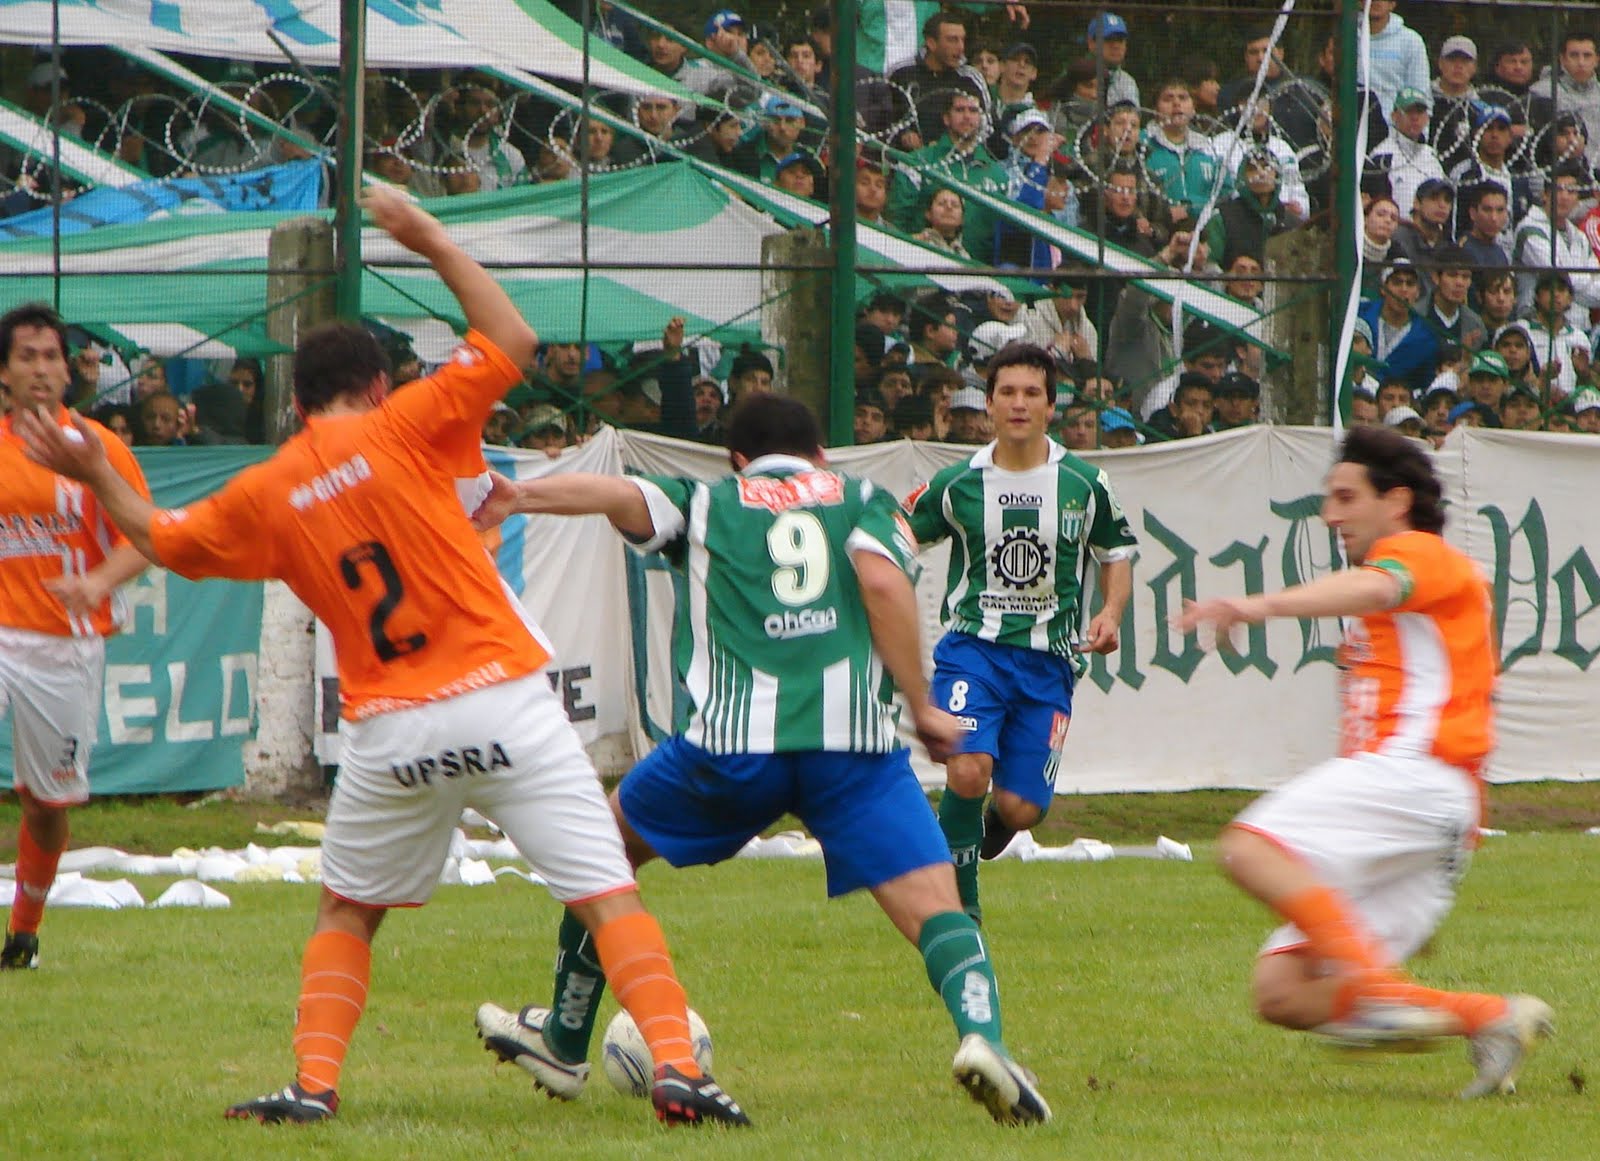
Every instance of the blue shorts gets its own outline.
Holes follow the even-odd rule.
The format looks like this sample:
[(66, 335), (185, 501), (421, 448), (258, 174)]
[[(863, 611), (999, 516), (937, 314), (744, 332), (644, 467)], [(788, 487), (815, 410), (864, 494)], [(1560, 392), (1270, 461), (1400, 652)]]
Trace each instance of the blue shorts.
[(935, 670), (930, 693), (932, 704), (956, 716), (964, 727), (961, 752), (989, 754), (994, 760), (993, 783), (1046, 811), (1052, 803), (1056, 773), (1071, 717), (1075, 679), (1072, 660), (1037, 650), (987, 642), (965, 633), (953, 632), (945, 634), (933, 651)]
[(713, 755), (676, 736), (653, 751), (626, 776), (617, 790), (624, 819), (660, 855), (675, 867), (712, 864), (728, 859), (787, 812), (796, 815), (823, 847), (829, 896), (875, 887), (923, 866), (951, 862), (948, 844), (904, 750), (875, 754), (810, 751), (774, 754)]

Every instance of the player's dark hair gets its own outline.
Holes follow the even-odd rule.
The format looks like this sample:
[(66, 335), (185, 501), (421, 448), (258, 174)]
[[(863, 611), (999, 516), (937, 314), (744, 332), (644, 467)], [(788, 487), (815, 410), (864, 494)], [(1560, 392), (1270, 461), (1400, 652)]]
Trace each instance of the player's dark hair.
[(1042, 371), (1044, 387), (1049, 401), (1053, 403), (1056, 397), (1057, 373), (1055, 361), (1051, 354), (1038, 345), (1024, 342), (1014, 342), (1004, 345), (988, 362), (985, 388), (986, 394), (992, 397), (999, 372), (1007, 367), (1029, 367)]
[(0, 316), (0, 364), (9, 361), (15, 331), (20, 327), (33, 327), (49, 329), (55, 332), (59, 340), (63, 359), (67, 356), (69, 348), (65, 323), (51, 307), (43, 303), (34, 302), (22, 304)]
[(1421, 443), (1388, 428), (1363, 426), (1349, 429), (1340, 448), (1339, 461), (1363, 466), (1375, 490), (1382, 496), (1400, 486), (1410, 489), (1413, 497), (1408, 519), (1412, 529), (1441, 535), (1445, 524), (1442, 490), (1428, 454)]
[(300, 341), (294, 354), (293, 377), (294, 396), (299, 409), (308, 414), (324, 409), (341, 396), (363, 394), (378, 375), (391, 373), (391, 363), (377, 337), (361, 326), (343, 322), (329, 322), (313, 328)]
[(763, 393), (748, 397), (735, 406), (729, 418), (727, 429), (728, 451), (752, 460), (768, 454), (784, 454), (812, 458), (823, 448), (821, 430), (815, 415), (803, 402), (784, 396)]

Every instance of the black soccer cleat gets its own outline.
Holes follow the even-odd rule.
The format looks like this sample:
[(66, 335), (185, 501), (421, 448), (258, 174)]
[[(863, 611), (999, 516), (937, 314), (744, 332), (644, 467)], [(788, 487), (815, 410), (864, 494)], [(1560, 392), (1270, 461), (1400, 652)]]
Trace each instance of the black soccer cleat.
[(39, 962), (39, 941), (36, 933), (23, 933), (9, 932), (0, 951), (0, 970), (14, 970), (37, 969)]
[(658, 1119), (668, 1125), (713, 1123), (731, 1126), (750, 1126), (751, 1122), (737, 1103), (708, 1075), (692, 1078), (686, 1076), (670, 1065), (663, 1065), (657, 1071), (651, 1097)]
[(1004, 823), (992, 799), (984, 812), (984, 833), (979, 849), (979, 858), (984, 861), (991, 861), (999, 857), (1009, 845), (1018, 832)]
[(340, 1100), (334, 1090), (312, 1093), (294, 1083), (277, 1092), (229, 1107), (224, 1114), (229, 1119), (254, 1119), (264, 1124), (293, 1123), (310, 1123), (330, 1119), (335, 1115)]

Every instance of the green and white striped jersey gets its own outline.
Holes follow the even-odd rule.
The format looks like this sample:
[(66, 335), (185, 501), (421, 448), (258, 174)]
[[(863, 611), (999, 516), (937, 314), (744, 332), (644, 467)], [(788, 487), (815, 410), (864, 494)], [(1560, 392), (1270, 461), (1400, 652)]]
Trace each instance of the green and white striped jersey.
[(907, 499), (912, 531), (920, 545), (927, 546), (949, 537), (952, 541), (946, 593), (941, 614), (948, 631), (967, 633), (983, 640), (1074, 657), (1084, 618), (1082, 599), (1090, 564), (1135, 558), (1138, 545), (1106, 475), (1051, 441), (1047, 463), (1019, 473), (994, 466), (994, 442), (964, 462), (942, 470)]
[(647, 502), (656, 534), (639, 551), (664, 551), (687, 575), (674, 630), (675, 665), (693, 706), (684, 738), (714, 754), (802, 751), (877, 753), (899, 748), (891, 683), (876, 654), (851, 555), (859, 549), (879, 553), (912, 574), (916, 568), (910, 532), (895, 497), (865, 481), (817, 468), (802, 458), (772, 454), (753, 461), (742, 473), (713, 482), (653, 476), (634, 477)]

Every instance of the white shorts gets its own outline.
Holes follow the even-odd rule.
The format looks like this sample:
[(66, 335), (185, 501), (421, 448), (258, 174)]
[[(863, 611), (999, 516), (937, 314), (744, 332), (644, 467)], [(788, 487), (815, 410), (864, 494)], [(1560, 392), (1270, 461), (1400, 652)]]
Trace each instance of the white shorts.
[(563, 904), (632, 888), (634, 877), (597, 774), (546, 677), (541, 673), (421, 706), (377, 715), (361, 722), (342, 722), (342, 762), (328, 812), (323, 847), (324, 886), (343, 899), (374, 906), (414, 906), (426, 902), (434, 892), (463, 808), (469, 805), (497, 824)]
[[(1431, 757), (1393, 757), (1369, 753), (1324, 762), (1254, 802), (1234, 822), (1266, 837), (1307, 862), (1323, 882), (1349, 897), (1373, 934), (1399, 963), (1405, 961), (1427, 942), (1453, 906), (1456, 887), (1467, 868), (1479, 818), (1479, 796), (1468, 773)], [(1296, 926), (1285, 924), (1268, 937), (1262, 955), (1304, 947), (1306, 937)]]
[(0, 717), (10, 710), (15, 768), (13, 783), (41, 802), (61, 806), (82, 803), (89, 798), (88, 761), (95, 742), (103, 692), (104, 640), (101, 636), (70, 637), (0, 626)]

